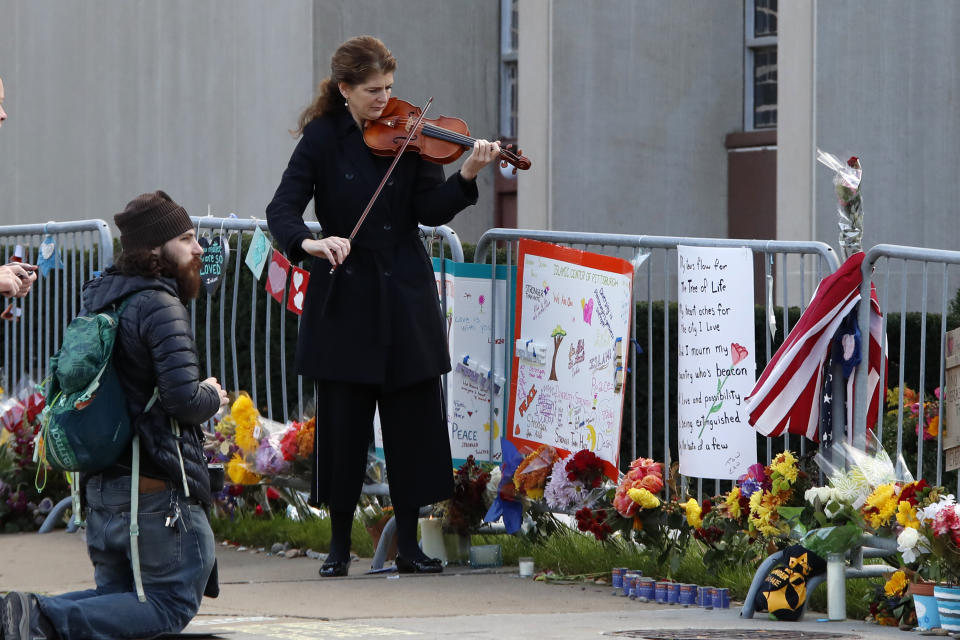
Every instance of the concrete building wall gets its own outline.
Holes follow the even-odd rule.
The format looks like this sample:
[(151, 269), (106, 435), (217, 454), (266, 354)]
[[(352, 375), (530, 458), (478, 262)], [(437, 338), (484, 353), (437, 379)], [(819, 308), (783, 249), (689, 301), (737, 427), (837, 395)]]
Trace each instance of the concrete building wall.
[[(960, 55), (960, 4), (952, 0), (904, 3), (897, 0), (854, 0), (846, 2), (817, 2), (817, 37), (816, 140), (820, 147), (839, 156), (859, 155), (864, 173), (862, 188), (865, 216), (864, 246), (886, 243), (960, 250), (960, 181), (957, 174), (960, 167), (960, 76), (955, 68)], [(816, 175), (817, 238), (836, 246), (837, 234), (834, 193), (829, 170), (819, 166)]]
[(302, 0), (266, 4), (255, 0), (214, 0), (200, 3), (189, 0), (98, 0), (76, 3), (0, 0), (0, 74), (5, 80), (10, 118), (0, 133), (0, 224), (99, 217), (109, 220), (133, 195), (162, 187), (193, 214), (206, 215), (208, 204), (216, 216), (235, 211), (239, 216), (262, 216), (293, 145), (287, 130), (310, 95), (312, 80), (312, 3)]
[(837, 247), (838, 237), (836, 205), (831, 171), (813, 163), (816, 146), (843, 158), (859, 155), (863, 168), (864, 246), (886, 243), (947, 249), (960, 249), (960, 227), (956, 224), (960, 191), (957, 173), (960, 162), (960, 120), (957, 116), (960, 78), (954, 67), (960, 53), (960, 6), (952, 0), (906, 3), (895, 0), (853, 0), (846, 2), (782, 3), (780, 21), (780, 98), (778, 200), (778, 227), (780, 239), (816, 239)]
[[(135, 194), (163, 187), (192, 214), (205, 215), (209, 204), (214, 215), (262, 216), (296, 143), (288, 133), (329, 68), (330, 55), (342, 40), (368, 32), (382, 38), (400, 60), (394, 94), (420, 104), (431, 94), (436, 98), (430, 113), (462, 116), (477, 137), (493, 137), (498, 129), (499, 0), (397, 0), (379, 1), (287, 0), (266, 3), (259, 0), (87, 0), (81, 3), (0, 0), (0, 76), (4, 81), (10, 118), (0, 131), (0, 224), (111, 217)], [(473, 240), (492, 222), (492, 171), (480, 178), (481, 202), (453, 222), (462, 235)]]
[(724, 236), (727, 231), (727, 165), (724, 135), (743, 128), (743, 0), (661, 2), (654, 0), (616, 0), (588, 3), (572, 0), (537, 0), (520, 2), (520, 142), (539, 175), (521, 176), (519, 184), (519, 226), (547, 226), (554, 229), (667, 235)]

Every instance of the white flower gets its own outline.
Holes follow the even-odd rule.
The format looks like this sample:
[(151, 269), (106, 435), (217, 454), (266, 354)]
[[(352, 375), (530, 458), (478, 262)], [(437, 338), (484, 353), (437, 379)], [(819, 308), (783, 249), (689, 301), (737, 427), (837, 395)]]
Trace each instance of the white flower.
[(931, 505), (918, 511), (917, 515), (918, 519), (921, 523), (927, 523), (932, 522), (940, 511), (949, 506), (957, 503), (954, 495), (950, 494), (951, 495), (942, 496), (938, 502)]
[(825, 505), (833, 499), (835, 491), (830, 487), (814, 487), (807, 490), (804, 495), (806, 501), (812, 504), (817, 500), (819, 500), (821, 504)]
[(898, 551), (902, 554), (902, 558), (905, 563), (911, 563), (917, 560), (918, 553), (924, 553), (930, 551), (926, 547), (926, 545), (921, 543), (921, 538), (917, 529), (910, 527), (906, 527), (897, 538)]

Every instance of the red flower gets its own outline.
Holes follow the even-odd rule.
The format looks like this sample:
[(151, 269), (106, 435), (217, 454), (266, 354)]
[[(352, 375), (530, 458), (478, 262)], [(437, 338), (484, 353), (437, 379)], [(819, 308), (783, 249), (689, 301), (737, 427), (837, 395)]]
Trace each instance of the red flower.
[(257, 503), (255, 510), (255, 512), (257, 516), (261, 516), (263, 513), (263, 509), (262, 505), (258, 504)]
[(592, 452), (584, 449), (576, 453), (567, 463), (565, 467), (569, 481), (581, 481), (586, 488), (597, 488), (602, 484), (603, 470), (602, 461)]
[(858, 161), (859, 160), (857, 156), (852, 156), (848, 159), (847, 163), (849, 167), (855, 168)]
[(897, 501), (907, 501), (913, 506), (918, 505), (918, 499), (917, 495), (929, 486), (925, 479), (921, 479), (920, 481), (906, 484), (903, 488)]
[(711, 512), (713, 507), (709, 498), (705, 498), (702, 503), (702, 508), (701, 517), (705, 517), (709, 513)]
[(280, 494), (275, 488), (271, 487), (267, 487), (266, 494), (268, 500), (277, 500), (281, 498)]

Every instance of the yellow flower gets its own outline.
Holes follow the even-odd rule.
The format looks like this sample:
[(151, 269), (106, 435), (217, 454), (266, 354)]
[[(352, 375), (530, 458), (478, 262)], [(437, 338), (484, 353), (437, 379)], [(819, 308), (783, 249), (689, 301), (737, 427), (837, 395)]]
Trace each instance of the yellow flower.
[(259, 420), (259, 415), (248, 395), (243, 392), (232, 405), (230, 417), (235, 424), (235, 442), (244, 452), (249, 453), (255, 452), (259, 445), (259, 440), (254, 436)]
[(685, 511), (688, 524), (693, 528), (698, 529), (702, 527), (702, 510), (696, 499), (691, 498), (685, 503), (681, 503), (680, 506)]
[(643, 488), (633, 488), (627, 491), (628, 497), (643, 508), (648, 509), (653, 509), (660, 506), (660, 499), (648, 490)]
[(763, 492), (757, 489), (751, 496), (749, 500), (751, 515), (755, 512), (760, 505), (763, 499)]
[(241, 393), (231, 408), (231, 415), (238, 428), (245, 427), (252, 428), (258, 421), (259, 415), (250, 398), (246, 393)]
[(906, 588), (907, 584), (905, 573), (901, 570), (897, 570), (885, 584), (884, 588), (886, 595), (892, 597), (901, 595)]
[(896, 493), (896, 486), (892, 483), (888, 483), (877, 487), (867, 499), (866, 506), (870, 509), (866, 512), (870, 525), (874, 528), (884, 527), (897, 510), (898, 504)]
[(796, 465), (797, 461), (790, 451), (784, 451), (776, 456), (771, 466), (772, 471), (779, 474), (788, 480), (791, 484), (796, 482), (798, 471)]
[(739, 487), (734, 487), (729, 493), (725, 501), (728, 511), (733, 518), (739, 518), (741, 514), (740, 511), (740, 499), (741, 493)]
[(915, 529), (919, 529), (920, 523), (917, 517), (916, 509), (907, 501), (899, 501), (898, 508), (896, 516), (897, 522), (904, 527), (910, 527)]
[(260, 476), (248, 470), (247, 466), (242, 457), (238, 454), (234, 454), (233, 458), (229, 462), (227, 466), (227, 473), (231, 481), (235, 484), (246, 485), (257, 484), (260, 480)]

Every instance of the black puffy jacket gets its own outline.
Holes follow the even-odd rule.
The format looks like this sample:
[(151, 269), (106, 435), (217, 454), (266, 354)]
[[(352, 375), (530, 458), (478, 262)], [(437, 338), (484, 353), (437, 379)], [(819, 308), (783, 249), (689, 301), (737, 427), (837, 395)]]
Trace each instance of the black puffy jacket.
[[(202, 447), (203, 438), (199, 425), (219, 410), (219, 395), (212, 386), (200, 383), (199, 360), (187, 310), (178, 297), (176, 281), (168, 278), (149, 278), (125, 275), (110, 267), (103, 276), (87, 282), (83, 287), (82, 300), (86, 312), (97, 312), (119, 303), (131, 294), (143, 292), (132, 299), (122, 314), (113, 357), (115, 366), (126, 395), (128, 411), (138, 430), (141, 441), (141, 474), (169, 480), (182, 489), (185, 476), (190, 495), (208, 507), (212, 501), (206, 462)], [(129, 453), (103, 473), (110, 475), (130, 474), (130, 462)], [(142, 414), (156, 387), (160, 396), (147, 414)], [(175, 433), (170, 417), (177, 419), (180, 433)]]

